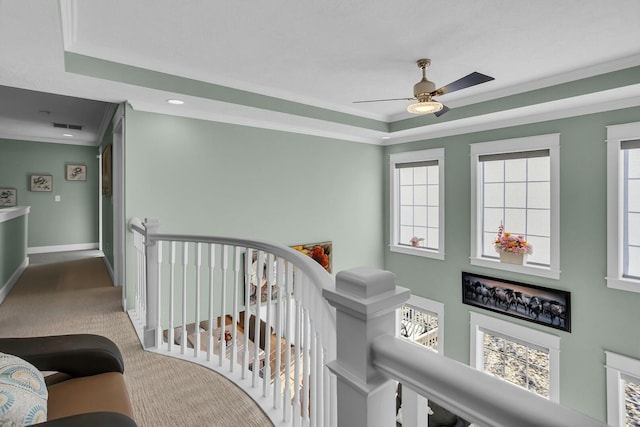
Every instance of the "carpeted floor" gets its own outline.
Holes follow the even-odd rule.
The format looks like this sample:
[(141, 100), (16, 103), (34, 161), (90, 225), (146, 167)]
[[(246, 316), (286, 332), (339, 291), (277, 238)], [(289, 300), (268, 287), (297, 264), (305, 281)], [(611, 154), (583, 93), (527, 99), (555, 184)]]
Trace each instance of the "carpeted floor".
[(273, 426), (262, 411), (245, 393), (219, 374), (198, 365), (143, 351), (127, 315), (121, 310), (121, 288), (113, 288), (102, 258), (88, 258), (49, 264), (35, 265), (28, 267), (0, 307), (0, 337), (14, 337), (76, 333), (93, 333), (109, 337), (120, 347), (125, 361), (125, 377), (131, 396), (136, 419), (139, 426)]

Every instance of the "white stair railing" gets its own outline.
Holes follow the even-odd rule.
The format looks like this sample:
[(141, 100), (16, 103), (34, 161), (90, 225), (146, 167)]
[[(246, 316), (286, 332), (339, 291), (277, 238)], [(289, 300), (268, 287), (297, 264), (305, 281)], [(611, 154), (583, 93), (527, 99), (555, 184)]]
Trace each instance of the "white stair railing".
[[(337, 376), (338, 410), (338, 425), (353, 427), (386, 427), (396, 425), (395, 394), (397, 382), (468, 420), (478, 427), (566, 427), (570, 426), (593, 427), (605, 425), (600, 422), (456, 361), (439, 355), (423, 346), (395, 336), (395, 311), (411, 296), (408, 289), (397, 287), (393, 273), (369, 268), (358, 268), (337, 273), (335, 288), (324, 289), (324, 297), (337, 309), (337, 359), (329, 363), (330, 370)], [(411, 426), (406, 421), (404, 427), (416, 427), (415, 420)]]
[(352, 269), (338, 273), (335, 280), (310, 258), (289, 248), (264, 242), (233, 238), (160, 234), (158, 220), (148, 219), (144, 224), (135, 218), (131, 223), (138, 267), (134, 292), (135, 307), (129, 313), (146, 349), (204, 365), (221, 373), (243, 388), (265, 411), (275, 425), (362, 427), (387, 427), (396, 425), (396, 383), (402, 383), (413, 399), (403, 403), (403, 411), (411, 409), (414, 414), (405, 414), (404, 427), (425, 427), (419, 395), (429, 399), (480, 427), (564, 427), (568, 426), (603, 427), (602, 423), (396, 336), (396, 310), (409, 299), (409, 290), (396, 286), (393, 273), (369, 268)]
[(312, 426), (336, 426), (335, 378), (326, 367), (327, 362), (335, 358), (335, 313), (322, 297), (322, 290), (333, 286), (333, 277), (309, 257), (288, 247), (252, 240), (223, 237), (165, 234), (159, 232), (159, 221), (155, 219), (139, 220), (134, 218), (129, 225), (134, 237), (137, 267), (134, 302), (136, 307), (129, 311), (145, 349), (198, 363), (220, 372), (241, 387), (259, 404), (276, 425)]

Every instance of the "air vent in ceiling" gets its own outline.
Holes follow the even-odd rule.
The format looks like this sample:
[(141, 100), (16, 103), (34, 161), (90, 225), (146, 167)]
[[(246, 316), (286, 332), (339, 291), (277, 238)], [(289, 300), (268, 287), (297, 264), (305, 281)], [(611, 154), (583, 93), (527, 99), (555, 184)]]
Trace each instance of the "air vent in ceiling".
[(55, 123), (54, 121), (53, 126), (55, 128), (60, 128), (76, 130), (82, 130), (82, 125), (78, 125), (61, 123)]

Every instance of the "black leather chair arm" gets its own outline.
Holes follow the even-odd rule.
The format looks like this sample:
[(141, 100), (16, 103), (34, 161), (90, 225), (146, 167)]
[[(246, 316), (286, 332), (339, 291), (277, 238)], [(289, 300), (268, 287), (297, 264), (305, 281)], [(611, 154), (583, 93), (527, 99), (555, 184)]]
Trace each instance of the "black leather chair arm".
[(123, 373), (124, 367), (122, 356), (118, 348), (111, 340), (102, 336), (85, 334), (67, 335), (19, 338), (0, 338), (0, 351), (17, 356), (29, 362), (42, 371), (56, 371), (65, 373), (73, 377), (89, 376), (107, 372), (118, 372)]
[(111, 412), (96, 412), (92, 413), (82, 414), (57, 419), (38, 424), (38, 426), (47, 427), (130, 427), (137, 427), (137, 424), (130, 418), (122, 414)]

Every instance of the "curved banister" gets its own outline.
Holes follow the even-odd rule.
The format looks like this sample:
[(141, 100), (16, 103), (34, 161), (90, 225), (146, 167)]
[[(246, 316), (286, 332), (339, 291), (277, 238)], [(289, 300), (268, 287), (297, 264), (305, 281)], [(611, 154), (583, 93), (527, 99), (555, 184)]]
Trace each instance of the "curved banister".
[(259, 240), (221, 236), (187, 235), (159, 233), (148, 233), (147, 237), (152, 240), (173, 241), (179, 242), (186, 241), (197, 243), (214, 244), (219, 244), (233, 246), (246, 247), (270, 253), (288, 260), (294, 264), (304, 272), (314, 284), (320, 285), (319, 288), (332, 287), (333, 283), (332, 276), (316, 262), (309, 257), (289, 247), (282, 245)]
[(321, 298), (323, 289), (333, 288), (334, 284), (333, 277), (321, 266), (309, 257), (289, 247), (260, 240), (222, 236), (187, 235), (160, 233), (147, 233), (147, 239), (174, 242), (188, 241), (196, 243), (228, 245), (255, 249), (270, 253), (291, 262), (309, 278), (309, 282), (314, 285), (319, 292), (318, 296), (329, 316), (332, 328), (322, 330), (324, 344), (327, 350), (329, 359), (335, 357), (335, 313), (327, 303)]
[(144, 225), (140, 219), (136, 217), (133, 217), (129, 222), (128, 227), (130, 232), (132, 232), (136, 231), (142, 234), (146, 232)]
[[(144, 219), (131, 218), (128, 228), (134, 235), (138, 269), (134, 311), (130, 309), (130, 315), (137, 320), (144, 347), (150, 350), (204, 364), (224, 374), (252, 395), (274, 422), (288, 424), (292, 415), (305, 425), (334, 425), (335, 414), (335, 402), (331, 397), (336, 383), (330, 379), (325, 363), (336, 358), (336, 317), (334, 309), (322, 297), (323, 290), (333, 288), (335, 279), (311, 257), (289, 247), (260, 240), (225, 236), (165, 233), (159, 232), (160, 221), (155, 218)], [(251, 271), (251, 262), (240, 268), (239, 259), (243, 254), (265, 264), (265, 271), (257, 267), (257, 281), (253, 282), (247, 278)], [(237, 326), (230, 341), (221, 333), (231, 324)], [(230, 302), (224, 292), (234, 296), (230, 311), (224, 307)], [(214, 326), (227, 318), (232, 322), (223, 328)], [(211, 300), (203, 300), (200, 296), (201, 289)], [(238, 298), (240, 289), (245, 289), (243, 301)], [(265, 283), (266, 295), (262, 290), (258, 283)], [(201, 304), (209, 313), (200, 311)], [(259, 388), (263, 395), (256, 398)], [(202, 326), (205, 317), (207, 326)]]

